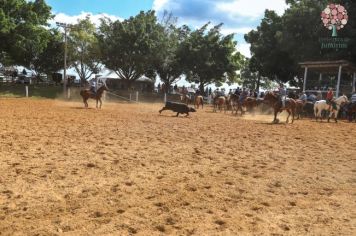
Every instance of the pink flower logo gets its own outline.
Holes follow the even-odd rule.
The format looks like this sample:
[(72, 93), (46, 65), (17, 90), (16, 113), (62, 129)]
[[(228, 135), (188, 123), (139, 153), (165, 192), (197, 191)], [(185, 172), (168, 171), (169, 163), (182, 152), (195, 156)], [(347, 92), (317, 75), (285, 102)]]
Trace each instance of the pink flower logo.
[(332, 30), (334, 26), (337, 30), (344, 28), (348, 21), (348, 15), (346, 10), (345, 7), (339, 4), (329, 4), (324, 10), (321, 14), (321, 19), (325, 27), (331, 30)]

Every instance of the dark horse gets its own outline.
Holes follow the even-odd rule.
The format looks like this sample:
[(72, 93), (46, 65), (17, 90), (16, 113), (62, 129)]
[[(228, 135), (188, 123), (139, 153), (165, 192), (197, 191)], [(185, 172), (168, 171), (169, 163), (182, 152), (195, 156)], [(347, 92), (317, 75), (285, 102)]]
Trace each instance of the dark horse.
[(94, 93), (88, 89), (84, 89), (80, 91), (80, 95), (82, 96), (85, 107), (88, 108), (88, 104), (87, 100), (90, 98), (95, 99), (96, 101), (96, 108), (98, 108), (98, 102), (100, 102), (100, 104), (99, 108), (101, 109), (102, 103), (101, 98), (105, 90), (108, 91), (108, 87), (107, 89), (106, 85), (102, 85), (97, 91), (98, 92)]
[(283, 108), (282, 102), (277, 95), (276, 95), (272, 92), (267, 92), (264, 98), (264, 101), (270, 104), (274, 110), (274, 118), (273, 123), (278, 123), (279, 121), (277, 118), (277, 114), (282, 111), (285, 110), (288, 112), (288, 116), (286, 122), (287, 124), (289, 121), (290, 114), (292, 114), (292, 124), (294, 121), (295, 112), (296, 108), (296, 104), (295, 100), (290, 98), (285, 100), (285, 105)]
[(356, 103), (350, 103), (346, 105), (346, 108), (349, 121), (352, 122), (354, 118), (356, 122)]

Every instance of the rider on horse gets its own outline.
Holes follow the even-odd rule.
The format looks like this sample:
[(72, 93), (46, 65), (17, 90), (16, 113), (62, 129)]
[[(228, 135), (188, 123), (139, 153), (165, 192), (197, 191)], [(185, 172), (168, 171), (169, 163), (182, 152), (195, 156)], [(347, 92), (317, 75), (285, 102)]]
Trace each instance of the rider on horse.
[(353, 91), (351, 98), (351, 103), (354, 104), (355, 103), (356, 105), (356, 91)]
[(96, 79), (92, 79), (90, 82), (90, 92), (94, 94), (95, 95), (97, 91), (97, 83)]
[(287, 92), (282, 83), (279, 88), (279, 91), (280, 99), (282, 103), (282, 108), (286, 107), (285, 106), (285, 104)]
[(330, 107), (331, 109), (331, 105), (334, 110), (338, 109), (337, 108), (336, 105), (334, 101), (334, 96), (332, 88), (329, 88), (329, 92), (328, 90), (326, 97), (326, 102)]

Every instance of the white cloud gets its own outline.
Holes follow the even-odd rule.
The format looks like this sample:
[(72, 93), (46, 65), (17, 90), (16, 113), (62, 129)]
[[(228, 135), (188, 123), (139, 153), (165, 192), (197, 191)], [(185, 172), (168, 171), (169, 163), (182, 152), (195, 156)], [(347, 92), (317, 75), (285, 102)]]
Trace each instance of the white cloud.
[(240, 53), (246, 57), (251, 58), (250, 45), (251, 44), (245, 43), (239, 43), (237, 46), (237, 51), (241, 52)]
[(249, 27), (233, 28), (225, 27), (223, 26), (221, 30), (221, 33), (225, 35), (234, 33), (235, 34), (245, 34), (249, 32), (255, 28)]
[(257, 18), (263, 16), (265, 9), (273, 10), (277, 12), (277, 14), (281, 15), (287, 7), (285, 0), (272, 0), (274, 1), (268, 0), (236, 0), (229, 2), (221, 2), (217, 1), (216, 4), (217, 9), (227, 14), (231, 17), (250, 17)]
[(55, 15), (54, 19), (50, 20), (49, 23), (50, 24), (53, 26), (55, 25), (55, 22), (60, 22), (70, 24), (75, 24), (77, 23), (79, 19), (84, 19), (89, 15), (91, 20), (95, 25), (99, 26), (100, 24), (100, 18), (104, 18), (105, 17), (110, 19), (114, 21), (117, 20), (122, 20), (124, 19), (117, 16), (111, 15), (104, 13), (99, 14), (95, 14), (88, 12), (81, 12), (81, 14), (72, 16), (70, 16), (64, 13), (59, 13)]
[(153, 5), (153, 10), (159, 11), (159, 10), (163, 9), (166, 4), (167, 4), (168, 0), (154, 0)]

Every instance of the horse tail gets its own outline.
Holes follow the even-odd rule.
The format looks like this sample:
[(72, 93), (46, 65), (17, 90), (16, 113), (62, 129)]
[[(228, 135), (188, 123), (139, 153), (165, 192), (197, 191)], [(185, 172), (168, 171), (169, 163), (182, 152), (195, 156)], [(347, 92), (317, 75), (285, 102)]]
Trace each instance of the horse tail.
[(202, 107), (203, 109), (204, 101), (203, 97), (200, 98)]
[(84, 90), (81, 90), (80, 93), (81, 96), (84, 97)]

